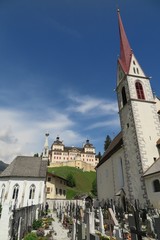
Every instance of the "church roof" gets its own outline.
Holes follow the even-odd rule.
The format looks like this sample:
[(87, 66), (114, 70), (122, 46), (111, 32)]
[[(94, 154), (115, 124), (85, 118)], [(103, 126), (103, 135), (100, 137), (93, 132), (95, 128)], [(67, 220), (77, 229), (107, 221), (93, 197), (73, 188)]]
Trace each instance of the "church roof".
[(127, 73), (129, 72), (130, 62), (131, 62), (132, 50), (131, 48), (125, 32), (121, 18), (119, 9), (118, 12), (118, 21), (119, 27), (120, 43), (120, 56), (118, 60), (124, 72)]
[(122, 148), (123, 143), (122, 136), (122, 132), (120, 132), (112, 141), (107, 149), (103, 155), (100, 161), (97, 165), (96, 168), (97, 168), (110, 158), (111, 156), (121, 148)]
[(144, 177), (147, 176), (152, 175), (156, 173), (159, 173), (160, 171), (160, 158), (158, 159), (145, 171), (143, 175)]
[(28, 177), (41, 178), (45, 178), (46, 176), (48, 162), (44, 160), (41, 159), (41, 157), (23, 156), (17, 156), (5, 170), (1, 173), (0, 177)]

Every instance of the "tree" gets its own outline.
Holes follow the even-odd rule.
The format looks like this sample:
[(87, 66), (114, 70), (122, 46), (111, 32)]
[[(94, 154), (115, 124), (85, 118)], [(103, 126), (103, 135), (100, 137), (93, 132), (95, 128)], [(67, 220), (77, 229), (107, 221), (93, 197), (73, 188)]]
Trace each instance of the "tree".
[(96, 158), (100, 159), (98, 160), (100, 161), (102, 157), (101, 152), (99, 152), (96, 156)]
[(111, 139), (109, 135), (108, 136), (107, 134), (106, 139), (104, 143), (104, 151), (106, 151), (110, 144), (112, 140)]
[(92, 192), (96, 197), (97, 195), (97, 182), (96, 177), (92, 183)]
[(76, 185), (75, 179), (74, 178), (72, 174), (70, 174), (72, 173), (68, 174), (67, 179), (69, 188), (70, 187), (75, 187)]

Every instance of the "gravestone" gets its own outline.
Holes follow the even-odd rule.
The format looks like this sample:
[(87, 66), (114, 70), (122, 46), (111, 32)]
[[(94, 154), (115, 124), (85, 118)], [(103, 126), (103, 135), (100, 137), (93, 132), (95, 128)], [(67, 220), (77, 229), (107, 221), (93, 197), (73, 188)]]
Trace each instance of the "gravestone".
[(160, 218), (158, 217), (156, 218), (154, 218), (155, 224), (155, 231), (157, 235), (157, 239), (160, 240)]
[(85, 240), (85, 224), (83, 223), (79, 224), (77, 224), (78, 232), (78, 240)]

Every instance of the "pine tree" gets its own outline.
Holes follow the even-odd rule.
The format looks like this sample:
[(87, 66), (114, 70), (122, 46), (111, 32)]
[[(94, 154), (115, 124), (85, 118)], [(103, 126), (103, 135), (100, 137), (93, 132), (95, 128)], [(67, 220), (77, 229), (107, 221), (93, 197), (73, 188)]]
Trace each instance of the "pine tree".
[(111, 139), (109, 135), (108, 136), (107, 134), (106, 139), (104, 143), (104, 151), (106, 151), (110, 144), (112, 140)]

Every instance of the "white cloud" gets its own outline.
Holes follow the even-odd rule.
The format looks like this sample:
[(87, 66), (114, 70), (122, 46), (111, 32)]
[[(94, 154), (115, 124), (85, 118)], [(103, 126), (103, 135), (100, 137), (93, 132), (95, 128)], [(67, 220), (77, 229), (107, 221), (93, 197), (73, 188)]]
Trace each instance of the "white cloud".
[(113, 128), (121, 126), (120, 125), (120, 123), (118, 117), (117, 118), (110, 120), (106, 121), (108, 120), (104, 121), (95, 123), (90, 125), (87, 129), (92, 129), (104, 127), (112, 127)]
[(72, 105), (67, 109), (70, 111), (71, 111), (83, 114), (89, 114), (98, 116), (97, 115), (97, 114), (102, 115), (109, 115), (116, 114), (118, 110), (117, 102), (116, 101), (106, 100), (88, 96), (81, 96), (83, 95), (76, 96), (73, 94), (69, 94), (68, 98), (72, 101)]

